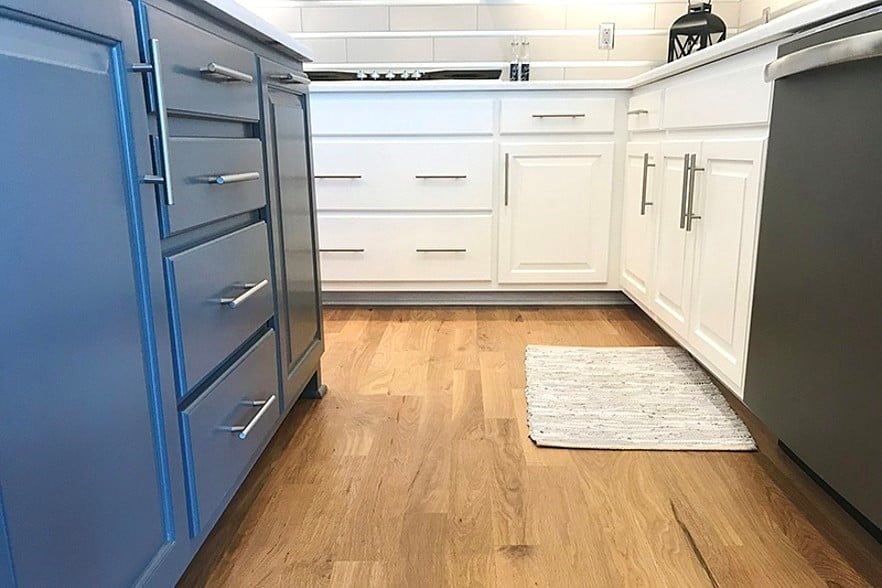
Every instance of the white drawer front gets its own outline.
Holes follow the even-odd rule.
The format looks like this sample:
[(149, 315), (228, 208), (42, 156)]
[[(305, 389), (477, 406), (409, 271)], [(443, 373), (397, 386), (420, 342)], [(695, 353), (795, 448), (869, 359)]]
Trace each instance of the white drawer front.
[(492, 141), (448, 141), (444, 140), (422, 141), (360, 141), (325, 139), (315, 139), (314, 146), (317, 206), (319, 210), (492, 210), (494, 150)]
[(335, 215), (326, 214), (319, 217), (319, 231), (323, 282), (488, 281), (491, 277), (491, 238), (492, 228), (490, 215)]
[(760, 125), (768, 123), (771, 109), (772, 85), (764, 81), (763, 73), (765, 65), (775, 59), (776, 47), (763, 47), (742, 56), (737, 56), (727, 59), (721, 66), (712, 65), (675, 77), (665, 89), (663, 122), (665, 129), (679, 129), (718, 126)]
[(662, 97), (662, 91), (659, 90), (634, 96), (630, 99), (628, 109), (628, 127), (629, 131), (646, 131), (657, 130), (661, 128)]
[(502, 101), (501, 122), (501, 133), (610, 133), (614, 131), (615, 108), (615, 99), (510, 99)]
[(446, 135), (493, 134), (493, 99), (451, 97), (443, 99), (416, 95), (386, 95), (382, 97), (354, 94), (341, 95), (329, 94), (312, 94), (311, 99), (311, 123), (314, 136), (365, 135), (423, 135), (427, 134)]

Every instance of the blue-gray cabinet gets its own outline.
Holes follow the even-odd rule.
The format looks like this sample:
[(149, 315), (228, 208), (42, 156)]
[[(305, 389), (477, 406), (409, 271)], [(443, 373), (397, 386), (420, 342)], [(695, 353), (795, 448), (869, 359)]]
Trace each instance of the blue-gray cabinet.
[(0, 263), (6, 299), (0, 313), (0, 587), (171, 586), (180, 577), (298, 396), (320, 396), (321, 316), (305, 84), (276, 79), (278, 101), (269, 99), (269, 81), (281, 69), (303, 80), (297, 53), (260, 42), (255, 34), (199, 1), (139, 0), (0, 0), (0, 186)]
[(121, 586), (150, 581), (165, 585), (186, 560), (179, 544), (187, 541), (182, 462), (173, 387), (168, 324), (153, 191), (138, 178), (150, 167), (146, 113), (139, 75), (127, 72), (127, 63), (138, 60), (132, 5), (122, 0), (94, 0), (73, 10), (61, 2), (15, 3), (24, 13), (3, 6), (0, 19), (0, 124), (5, 138), (0, 144), (0, 236), (0, 272), (4, 277), (5, 302), (0, 307), (0, 487), (5, 533), (0, 532), (0, 551), (11, 555), (0, 559), (0, 586)]

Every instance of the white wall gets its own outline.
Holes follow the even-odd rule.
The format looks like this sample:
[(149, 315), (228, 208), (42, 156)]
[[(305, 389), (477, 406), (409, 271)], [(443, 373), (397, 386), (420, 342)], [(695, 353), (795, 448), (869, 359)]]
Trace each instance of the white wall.
[[(611, 79), (629, 77), (666, 62), (668, 30), (672, 22), (687, 11), (687, 0), (277, 0), (237, 0), (271, 22), (302, 40), (316, 52), (316, 62), (310, 68), (389, 69), (448, 67), (505, 67), (511, 56), (510, 42), (515, 35), (526, 36), (530, 42), (533, 79)], [(713, 0), (713, 11), (724, 19), (733, 35), (743, 22), (757, 25), (761, 20), (764, 7), (770, 6), (775, 16), (794, 4), (805, 4), (807, 0)], [(616, 26), (615, 48), (610, 51), (597, 49), (597, 28), (601, 22), (614, 22)]]

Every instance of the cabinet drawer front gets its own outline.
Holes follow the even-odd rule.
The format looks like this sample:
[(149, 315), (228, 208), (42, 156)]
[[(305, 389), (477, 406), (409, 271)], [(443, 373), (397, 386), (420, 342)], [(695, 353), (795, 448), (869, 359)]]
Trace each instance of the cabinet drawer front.
[(242, 344), (264, 323), (271, 318), (273, 311), (272, 286), (269, 282), (270, 278), (266, 224), (261, 222), (168, 258), (176, 299), (175, 311), (180, 325), (180, 344), (182, 348), (188, 391)]
[(492, 206), (492, 190), (493, 144), (489, 141), (378, 141), (362, 142), (321, 139), (314, 142), (317, 205), (320, 210), (490, 210)]
[[(182, 413), (182, 421), (187, 473), (191, 481), (189, 498), (191, 535), (197, 536), (202, 528), (209, 528), (235, 489), (236, 483), (256, 458), (280, 417), (278, 397), (277, 360), (274, 331), (268, 331), (246, 355), (219, 378), (216, 383)], [(236, 430), (253, 422), (253, 426), (246, 431)]]
[(502, 101), (501, 133), (586, 133), (613, 132), (615, 115), (615, 99), (511, 99)]
[(492, 228), (490, 215), (403, 215), (397, 216), (325, 215), (319, 218), (323, 281), (361, 282), (382, 281), (402, 282), (411, 281), (489, 281), (491, 277), (491, 244)]
[(173, 169), (172, 178), (176, 204), (165, 208), (168, 218), (168, 232), (173, 233), (217, 219), (266, 206), (266, 195), (261, 142), (257, 139), (227, 139), (173, 138), (170, 142), (170, 152)]
[[(175, 111), (201, 113), (246, 120), (259, 120), (258, 81), (255, 55), (247, 50), (152, 7), (148, 7), (148, 17), (151, 35), (159, 40), (166, 108)], [(215, 73), (208, 71), (215, 65)]]
[(412, 135), (493, 134), (493, 103), (492, 99), (433, 98), (421, 96), (391, 94), (379, 98), (357, 95), (313, 94), (311, 101), (311, 121), (314, 135)]
[(633, 132), (657, 130), (661, 128), (662, 95), (662, 91), (654, 91), (634, 96), (629, 100), (628, 111), (628, 129)]

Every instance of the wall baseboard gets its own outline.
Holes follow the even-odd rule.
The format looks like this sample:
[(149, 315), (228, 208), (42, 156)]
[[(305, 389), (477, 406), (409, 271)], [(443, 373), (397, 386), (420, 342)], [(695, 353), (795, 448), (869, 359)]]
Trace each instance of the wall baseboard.
[(322, 295), (323, 305), (328, 306), (514, 306), (519, 305), (542, 306), (568, 305), (577, 306), (608, 306), (631, 305), (632, 303), (622, 292), (616, 291), (601, 292), (595, 291), (551, 292), (371, 292), (332, 292), (324, 291)]

